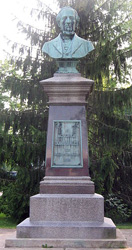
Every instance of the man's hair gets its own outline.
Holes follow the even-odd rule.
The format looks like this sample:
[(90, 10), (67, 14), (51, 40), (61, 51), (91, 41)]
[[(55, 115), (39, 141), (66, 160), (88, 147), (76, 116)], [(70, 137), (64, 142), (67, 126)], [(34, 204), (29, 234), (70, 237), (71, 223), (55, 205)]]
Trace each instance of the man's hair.
[(75, 14), (76, 26), (77, 27), (80, 19), (76, 10), (69, 6), (66, 6), (62, 8), (57, 15), (56, 18), (57, 23), (60, 28), (60, 21), (62, 16), (62, 12), (66, 9), (70, 9), (74, 11)]

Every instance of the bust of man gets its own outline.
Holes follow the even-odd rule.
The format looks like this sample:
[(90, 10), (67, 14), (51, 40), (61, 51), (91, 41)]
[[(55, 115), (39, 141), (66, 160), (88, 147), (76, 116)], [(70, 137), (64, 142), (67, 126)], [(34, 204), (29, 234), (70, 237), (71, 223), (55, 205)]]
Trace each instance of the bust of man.
[(76, 10), (68, 6), (61, 9), (56, 18), (56, 20), (61, 32), (60, 33), (56, 38), (50, 41), (46, 42), (43, 46), (42, 51), (48, 54), (50, 57), (58, 59), (74, 59), (81, 58), (85, 56), (91, 51), (95, 48), (94, 47), (92, 43), (76, 35), (75, 30), (79, 22), (79, 18), (78, 14)]

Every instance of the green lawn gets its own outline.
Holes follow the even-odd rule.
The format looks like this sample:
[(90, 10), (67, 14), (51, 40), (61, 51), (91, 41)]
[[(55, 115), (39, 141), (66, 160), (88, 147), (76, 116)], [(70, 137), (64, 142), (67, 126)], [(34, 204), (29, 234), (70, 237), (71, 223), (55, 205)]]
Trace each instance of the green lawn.
[(16, 224), (14, 220), (12, 218), (6, 217), (6, 215), (2, 213), (0, 213), (0, 228), (16, 228)]
[(117, 228), (122, 229), (132, 229), (132, 223), (126, 223), (122, 224), (117, 224), (117, 226), (116, 224)]

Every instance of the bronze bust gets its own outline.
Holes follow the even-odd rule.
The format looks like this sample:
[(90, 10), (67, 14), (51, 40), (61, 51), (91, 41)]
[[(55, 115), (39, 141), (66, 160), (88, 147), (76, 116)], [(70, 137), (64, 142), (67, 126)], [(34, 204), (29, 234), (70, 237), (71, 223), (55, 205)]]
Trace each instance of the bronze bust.
[(60, 58), (65, 59), (74, 59), (81, 58), (85, 56), (91, 51), (95, 48), (94, 47), (92, 43), (76, 35), (75, 30), (77, 26), (79, 21), (79, 17), (77, 11), (70, 7), (68, 6), (61, 9), (56, 18), (57, 23), (61, 31), (61, 33), (54, 39), (45, 43), (43, 46), (42, 51), (48, 54), (50, 57), (58, 59)]

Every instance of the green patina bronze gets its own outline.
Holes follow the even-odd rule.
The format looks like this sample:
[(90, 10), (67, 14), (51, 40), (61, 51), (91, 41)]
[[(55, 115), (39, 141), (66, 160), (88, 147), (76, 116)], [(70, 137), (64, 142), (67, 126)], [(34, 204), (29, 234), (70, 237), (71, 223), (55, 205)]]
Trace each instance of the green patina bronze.
[(79, 22), (79, 18), (78, 14), (76, 10), (68, 6), (61, 9), (56, 18), (57, 23), (61, 31), (59, 35), (54, 39), (50, 41), (45, 43), (43, 46), (42, 51), (46, 53), (51, 57), (57, 59), (58, 59), (59, 69), (58, 72), (61, 73), (75, 73), (79, 72), (76, 69), (77, 60), (85, 56), (91, 51), (95, 48), (94, 47), (92, 43), (76, 35), (75, 30)]
[(82, 168), (83, 166), (82, 153), (82, 145), (81, 126), (81, 121), (79, 120), (57, 120), (59, 121), (54, 121), (53, 125), (54, 125), (53, 131), (52, 146), (52, 160), (51, 167), (70, 168)]

